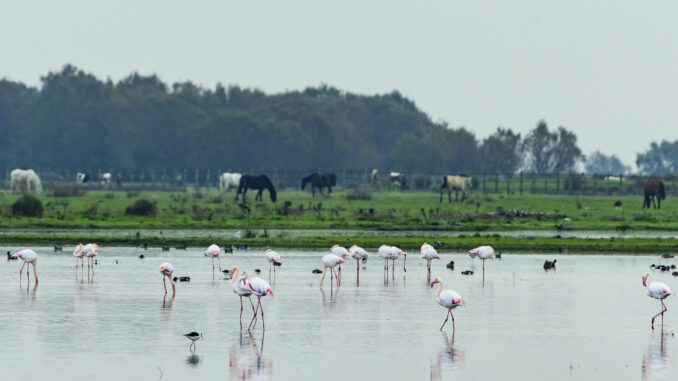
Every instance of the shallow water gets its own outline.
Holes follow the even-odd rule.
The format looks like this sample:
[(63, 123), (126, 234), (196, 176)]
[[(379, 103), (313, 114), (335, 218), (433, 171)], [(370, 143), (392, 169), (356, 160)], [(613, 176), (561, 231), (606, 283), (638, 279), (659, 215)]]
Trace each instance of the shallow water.
[[(508, 255), (487, 262), (485, 288), (482, 284), (481, 264), (476, 259), (473, 276), (461, 276), (460, 271), (473, 267), (467, 254), (442, 253), (443, 260), (434, 261), (433, 274), (443, 279), (445, 288), (455, 288), (467, 302), (467, 307), (454, 310), (457, 328), (453, 343), (450, 323), (445, 327), (446, 335), (438, 331), (447, 311), (435, 303), (435, 290), (427, 286), (425, 262), (410, 254), (406, 277), (398, 260), (394, 279), (384, 283), (383, 263), (373, 257), (360, 272), (360, 288), (355, 287), (355, 262), (344, 266), (341, 288), (329, 288), (329, 275), (323, 291), (318, 288), (320, 277), (310, 271), (320, 267), (320, 252), (281, 251), (283, 263), (272, 286), (276, 296), (263, 298), (266, 323), (265, 336), (259, 324), (251, 336), (246, 331), (240, 332), (238, 299), (220, 273), (212, 280), (212, 263), (197, 250), (163, 252), (128, 248), (101, 248), (93, 281), (76, 277), (72, 256), (39, 247), (38, 288), (17, 285), (20, 262), (0, 262), (0, 336), (4, 338), (0, 356), (3, 379), (164, 379), (330, 379), (480, 379), (674, 379), (678, 375), (677, 358), (678, 297), (668, 297), (663, 331), (650, 329), (650, 317), (660, 311), (660, 303), (645, 296), (640, 277), (650, 264), (662, 261), (656, 256)], [(260, 251), (222, 255), (222, 267), (238, 264), (247, 269), (261, 268), (268, 279), (268, 265)], [(174, 264), (176, 276), (191, 276), (191, 283), (177, 283), (177, 296), (165, 298), (158, 265), (166, 260)], [(181, 335), (194, 330), (204, 331), (204, 340), (198, 341), (195, 356), (189, 352), (189, 341)], [(655, 273), (655, 278), (678, 291), (678, 279), (666, 273)], [(544, 259), (558, 258), (557, 271), (543, 271)], [(451, 258), (456, 264), (455, 271), (446, 270), (445, 265)], [(242, 322), (247, 325), (252, 314), (246, 307)]]

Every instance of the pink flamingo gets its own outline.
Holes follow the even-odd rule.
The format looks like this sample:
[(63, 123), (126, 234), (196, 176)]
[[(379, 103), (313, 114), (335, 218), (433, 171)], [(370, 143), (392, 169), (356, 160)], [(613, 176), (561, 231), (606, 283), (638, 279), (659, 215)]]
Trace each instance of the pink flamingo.
[[(20, 251), (13, 254), (12, 255), (13, 258), (20, 258), (24, 262), (20, 270), (20, 286), (21, 284), (22, 272), (25, 265), (28, 264), (32, 264), (34, 269), (35, 282), (35, 286), (38, 287), (37, 265), (37, 261), (38, 257), (37, 253), (30, 249), (24, 249)], [(27, 269), (27, 283), (30, 283), (29, 267)]]
[(77, 265), (79, 259), (81, 262), (81, 269), (85, 268), (84, 267), (84, 257), (85, 253), (83, 251), (83, 246), (80, 242), (76, 247), (73, 253), (73, 255), (76, 259), (76, 264), (75, 269), (76, 267), (76, 274), (77, 272)]
[(166, 279), (168, 279), (172, 286), (173, 292), (173, 298), (176, 294), (176, 290), (175, 285), (171, 276), (172, 276), (174, 269), (172, 264), (170, 263), (162, 263), (160, 266), (160, 272), (163, 276), (163, 283), (165, 290), (165, 294), (167, 294), (166, 281)]
[(443, 286), (442, 282), (440, 278), (435, 278), (431, 284), (431, 289), (436, 283), (440, 284), (436, 297), (438, 304), (448, 309), (448, 313), (444, 322), (440, 329), (441, 331), (446, 323), (450, 317), (452, 317), (453, 331), (453, 338), (454, 336), (455, 328), (455, 324), (454, 317), (451, 310), (459, 306), (466, 306), (466, 302), (462, 299), (458, 293), (452, 290), (442, 290)]
[(242, 330), (242, 317), (243, 307), (242, 298), (247, 297), (250, 301), (253, 312), (255, 312), (255, 308), (253, 304), (251, 299), (252, 291), (247, 280), (248, 275), (246, 271), (243, 271), (242, 275), (239, 275), (239, 268), (235, 265), (229, 272), (232, 283), (232, 288), (234, 293), (240, 297), (240, 302), (241, 306), (240, 313), (240, 325)]
[(404, 257), (404, 262), (403, 269), (405, 273), (406, 271), (405, 262), (407, 253), (395, 246), (383, 245), (378, 248), (378, 255), (385, 259), (385, 265), (384, 269), (386, 272), (386, 276), (388, 273), (388, 260), (392, 260), (392, 275), (394, 274), (394, 270), (395, 260), (399, 258), (402, 254)]
[(219, 256), (221, 249), (218, 245), (214, 244), (211, 244), (205, 252), (205, 256), (211, 258), (212, 260), (213, 272), (213, 279), (214, 277), (214, 272), (215, 268), (214, 263), (214, 258), (216, 257), (218, 261), (218, 266), (220, 271), (222, 271), (220, 264)]
[(276, 270), (275, 268), (275, 264), (282, 264), (281, 259), (279, 254), (271, 249), (268, 249), (265, 254), (267, 259), (269, 263), (269, 275), (271, 271), (271, 267), (273, 267), (273, 271), (275, 275)]
[(259, 277), (255, 277), (248, 282), (248, 285), (252, 291), (252, 293), (258, 297), (258, 304), (251, 322), (248, 328), (248, 332), (251, 329), (252, 325), (255, 321), (259, 309), (261, 309), (262, 321), (262, 329), (266, 330), (265, 329), (264, 312), (263, 307), (261, 304), (261, 297), (270, 294), (273, 298), (274, 294), (273, 291), (268, 283)]
[(648, 296), (660, 300), (662, 307), (662, 311), (652, 317), (651, 322), (651, 326), (654, 330), (654, 321), (657, 316), (661, 315), (662, 319), (662, 330), (663, 328), (663, 318), (664, 314), (667, 310), (667, 308), (662, 300), (670, 295), (675, 294), (666, 284), (658, 282), (653, 282), (651, 273), (648, 272), (642, 275), (642, 285), (646, 287), (646, 292)]
[[(321, 260), (324, 266), (323, 273), (320, 284), (320, 288), (324, 288), (323, 287), (324, 280), (327, 268), (331, 268), (331, 279), (330, 283), (332, 287), (332, 281), (335, 277), (334, 267), (342, 263), (347, 262), (342, 258), (333, 254), (328, 254), (323, 256)], [(336, 282), (338, 287), (340, 285)]]
[(484, 286), (485, 274), (485, 270), (484, 263), (486, 259), (491, 259), (495, 258), (495, 253), (494, 249), (490, 246), (480, 246), (480, 247), (470, 250), (469, 253), (472, 258), (475, 256), (479, 257), (482, 261), (483, 269), (483, 284)]
[[(331, 253), (341, 258), (346, 259), (350, 258), (352, 256), (351, 255), (347, 249), (338, 245), (335, 245), (330, 248)], [(338, 283), (338, 287), (341, 283), (341, 262), (339, 265), (337, 281)]]
[(360, 262), (361, 260), (369, 257), (368, 253), (362, 248), (356, 245), (352, 245), (349, 249), (350, 256), (355, 259), (356, 259), (357, 269), (357, 285), (359, 288), (359, 276)]
[(82, 251), (85, 257), (87, 257), (88, 261), (88, 277), (89, 275), (89, 270), (91, 267), (92, 271), (92, 277), (94, 273), (94, 258), (98, 253), (99, 248), (97, 244), (93, 243), (90, 243), (83, 246)]
[(431, 271), (431, 261), (434, 259), (440, 259), (440, 257), (434, 247), (427, 243), (424, 243), (421, 247), (420, 251), (421, 253), (421, 258), (426, 259), (427, 261), (427, 266), (428, 274), (427, 279), (430, 279)]

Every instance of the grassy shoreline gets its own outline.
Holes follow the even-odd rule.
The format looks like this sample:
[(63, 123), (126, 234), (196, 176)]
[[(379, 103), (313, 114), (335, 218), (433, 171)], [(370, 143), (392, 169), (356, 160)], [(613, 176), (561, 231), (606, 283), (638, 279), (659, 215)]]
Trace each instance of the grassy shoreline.
[[(497, 251), (526, 253), (533, 252), (579, 252), (603, 254), (607, 253), (654, 254), (672, 253), (678, 251), (678, 239), (670, 238), (661, 239), (653, 238), (610, 238), (590, 239), (584, 238), (506, 237), (494, 235), (467, 237), (443, 237), (439, 239), (444, 245), (441, 251), (464, 251), (480, 245), (492, 245)], [(416, 254), (423, 242), (433, 242), (433, 237), (405, 236), (391, 236), (387, 237), (371, 236), (328, 236), (313, 237), (261, 237), (245, 239), (183, 238), (170, 238), (150, 237), (139, 239), (122, 236), (96, 237), (96, 242), (101, 245), (120, 246), (135, 246), (141, 243), (147, 243), (149, 247), (185, 245), (192, 247), (205, 247), (213, 243), (224, 245), (247, 245), (251, 248), (296, 248), (325, 250), (337, 243), (348, 246), (355, 244), (367, 248), (374, 249), (382, 244), (400, 245), (404, 249)], [(68, 246), (80, 242), (90, 242), (92, 237), (75, 234), (58, 234), (46, 236), (24, 235), (19, 234), (0, 236), (0, 244), (46, 245), (61, 244)]]

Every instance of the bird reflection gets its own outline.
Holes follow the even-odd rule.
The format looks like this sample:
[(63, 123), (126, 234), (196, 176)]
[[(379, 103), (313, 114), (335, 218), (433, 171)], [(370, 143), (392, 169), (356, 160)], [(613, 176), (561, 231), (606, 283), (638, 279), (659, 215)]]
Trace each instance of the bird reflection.
[(336, 303), (338, 295), (339, 289), (337, 288), (333, 290), (331, 288), (330, 290), (329, 301), (328, 299), (325, 290), (321, 287), (320, 290), (322, 297), (322, 302), (323, 306), (332, 305)]
[(665, 341), (667, 336), (673, 336), (673, 333), (666, 333), (662, 330), (660, 342), (658, 345), (654, 343), (650, 345), (643, 355), (641, 370), (641, 375), (643, 380), (648, 380), (656, 378), (661, 375), (668, 376), (670, 373), (672, 366), (670, 353), (667, 348)]
[(229, 379), (248, 380), (268, 380), (272, 379), (272, 360), (263, 357), (264, 339), (264, 334), (261, 339), (259, 348), (258, 343), (252, 334), (248, 333), (243, 335), (241, 332), (239, 341), (231, 347), (229, 357)]
[(202, 363), (202, 359), (201, 356), (197, 355), (192, 352), (192, 354), (186, 357), (185, 361), (187, 365), (195, 367)]
[(458, 348), (454, 348), (454, 339), (450, 340), (448, 335), (444, 332), (442, 334), (445, 344), (445, 348), (438, 353), (431, 365), (431, 380), (438, 380), (447, 379), (450, 373), (454, 373), (460, 371), (463, 367), (465, 359), (465, 355), (464, 351)]
[(173, 302), (175, 298), (174, 296), (168, 297), (168, 295), (166, 293), (163, 298), (162, 309), (166, 309), (171, 310)]

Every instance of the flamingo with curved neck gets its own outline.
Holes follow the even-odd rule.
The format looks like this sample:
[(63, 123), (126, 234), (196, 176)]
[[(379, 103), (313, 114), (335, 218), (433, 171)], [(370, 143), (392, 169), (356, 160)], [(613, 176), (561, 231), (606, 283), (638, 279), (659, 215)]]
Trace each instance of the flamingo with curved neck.
[(461, 306), (466, 306), (466, 302), (461, 297), (458, 293), (452, 290), (443, 290), (443, 286), (441, 278), (435, 278), (431, 284), (431, 289), (436, 284), (440, 284), (438, 291), (436, 295), (436, 299), (438, 304), (448, 309), (448, 313), (444, 322), (440, 329), (442, 331), (443, 327), (447, 322), (450, 316), (452, 317), (453, 331), (453, 337), (455, 330), (455, 322), (454, 317), (452, 313), (452, 309)]
[(239, 275), (239, 270), (238, 266), (234, 266), (229, 272), (232, 285), (233, 292), (240, 297), (240, 325), (242, 330), (242, 319), (243, 307), (242, 298), (247, 297), (250, 301), (253, 313), (255, 312), (255, 308), (251, 299), (252, 291), (248, 284), (247, 279), (248, 275), (246, 271), (242, 271), (242, 275)]
[(648, 296), (660, 300), (662, 307), (662, 311), (652, 317), (651, 322), (651, 328), (654, 329), (654, 321), (657, 316), (661, 315), (662, 319), (662, 330), (663, 328), (663, 318), (664, 314), (667, 310), (667, 308), (662, 300), (671, 295), (676, 295), (666, 284), (658, 282), (653, 282), (651, 273), (647, 272), (642, 276), (642, 283), (646, 288), (646, 292)]

